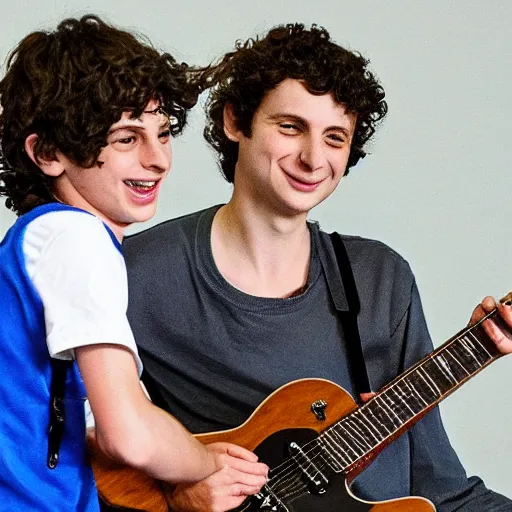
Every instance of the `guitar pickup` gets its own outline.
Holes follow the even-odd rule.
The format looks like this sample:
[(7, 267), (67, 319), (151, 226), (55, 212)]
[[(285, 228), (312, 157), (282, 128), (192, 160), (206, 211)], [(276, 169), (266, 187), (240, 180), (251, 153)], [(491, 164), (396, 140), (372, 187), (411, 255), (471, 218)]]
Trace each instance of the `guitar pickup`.
[(304, 452), (300, 446), (296, 442), (291, 442), (288, 446), (289, 454), (298, 465), (308, 483), (308, 488), (312, 494), (321, 494), (325, 493), (329, 484), (329, 480), (316, 465), (313, 460), (313, 457), (309, 457), (307, 452)]

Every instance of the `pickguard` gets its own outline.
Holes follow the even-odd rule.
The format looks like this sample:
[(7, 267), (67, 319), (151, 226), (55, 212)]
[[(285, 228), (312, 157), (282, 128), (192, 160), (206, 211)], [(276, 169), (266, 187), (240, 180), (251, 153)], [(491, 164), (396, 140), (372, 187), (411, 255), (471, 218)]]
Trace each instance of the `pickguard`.
[[(323, 494), (316, 494), (308, 492), (284, 502), (287, 508), (282, 511), (295, 512), (365, 512), (370, 511), (373, 505), (355, 500), (347, 491), (345, 483), (345, 474), (330, 472), (327, 476), (329, 480), (329, 484)], [(265, 439), (254, 451), (259, 456), (260, 460), (272, 468), (277, 468), (283, 461), (289, 457), (288, 446), (291, 441), (301, 445), (316, 438), (318, 434), (312, 429), (286, 429), (275, 433)], [(270, 508), (261, 508), (258, 503), (245, 510), (253, 512), (260, 511), (274, 511)], [(307, 484), (306, 477), (303, 482)], [(236, 510), (244, 510), (242, 507)], [(275, 512), (281, 512), (277, 508)]]

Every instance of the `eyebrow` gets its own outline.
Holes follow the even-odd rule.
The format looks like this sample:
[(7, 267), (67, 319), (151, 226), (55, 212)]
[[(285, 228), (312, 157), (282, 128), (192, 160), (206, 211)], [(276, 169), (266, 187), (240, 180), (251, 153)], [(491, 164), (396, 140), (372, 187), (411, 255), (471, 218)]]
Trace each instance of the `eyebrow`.
[[(294, 114), (283, 112), (277, 113), (268, 117), (272, 120), (286, 119), (290, 119), (304, 126), (308, 126), (310, 124), (307, 120), (302, 117)], [(325, 132), (333, 130), (336, 131), (341, 131), (346, 137), (350, 137), (350, 129), (347, 127), (339, 125), (332, 125), (322, 130)]]
[[(142, 125), (142, 120), (137, 118), (122, 120), (114, 124), (109, 131), (108, 134), (110, 134), (118, 130), (123, 129), (137, 128), (138, 129), (147, 129)], [(170, 122), (165, 118), (159, 126), (159, 129), (166, 128), (170, 128)]]

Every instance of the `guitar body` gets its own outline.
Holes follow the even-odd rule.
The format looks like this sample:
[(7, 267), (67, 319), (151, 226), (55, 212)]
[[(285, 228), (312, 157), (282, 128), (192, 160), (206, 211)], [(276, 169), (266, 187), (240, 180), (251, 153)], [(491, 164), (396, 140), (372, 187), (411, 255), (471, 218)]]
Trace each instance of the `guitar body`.
[[(315, 438), (334, 423), (358, 407), (347, 392), (332, 382), (321, 379), (304, 379), (289, 383), (275, 391), (260, 405), (242, 426), (229, 430), (195, 436), (203, 443), (226, 442), (237, 444), (255, 452), (271, 468), (275, 468), (289, 457), (289, 443), (294, 442), (301, 446)], [(266, 502), (250, 499), (237, 509), (241, 511), (310, 512), (434, 512), (435, 508), (431, 502), (423, 498), (413, 497), (373, 503), (360, 500), (351, 493), (349, 483), (371, 461), (367, 461), (345, 473), (341, 472), (329, 474), (329, 485), (320, 492), (301, 493), (297, 496), (292, 496), (279, 505), (271, 505)], [(169, 509), (162, 484), (131, 468), (122, 467), (93, 456), (91, 461), (100, 495), (108, 504), (127, 509), (151, 512), (165, 512)], [(312, 408), (314, 404), (323, 406), (315, 413)], [(89, 440), (94, 445), (93, 437)]]

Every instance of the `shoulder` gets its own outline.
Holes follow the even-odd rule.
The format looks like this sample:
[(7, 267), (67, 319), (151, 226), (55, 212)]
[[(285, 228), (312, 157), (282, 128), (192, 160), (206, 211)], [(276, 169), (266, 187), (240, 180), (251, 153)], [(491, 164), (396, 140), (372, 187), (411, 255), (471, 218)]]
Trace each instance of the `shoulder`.
[[(364, 271), (373, 270), (377, 273), (379, 271), (387, 270), (407, 275), (414, 278), (408, 261), (399, 253), (384, 242), (359, 236), (343, 234), (339, 234), (343, 241), (353, 268)], [(329, 234), (317, 228), (322, 247), (326, 250), (333, 251)]]
[(164, 260), (165, 261), (171, 260), (186, 252), (192, 252), (199, 224), (203, 221), (212, 217), (219, 207), (215, 206), (166, 221), (150, 228), (125, 238), (123, 245), (123, 251), (128, 266)]
[(41, 252), (48, 250), (57, 245), (59, 248), (68, 247), (70, 251), (77, 253), (84, 250), (96, 251), (104, 246), (111, 249), (118, 244), (109, 233), (103, 222), (95, 216), (79, 210), (63, 210), (59, 211), (52, 211), (36, 217), (27, 224), (24, 236), (24, 250), (30, 252), (36, 251)]
[[(377, 313), (381, 317), (386, 319), (386, 325), (390, 325), (393, 330), (411, 303), (415, 279), (408, 262), (396, 251), (383, 242), (358, 236), (340, 235), (343, 241), (348, 255), (361, 302), (365, 305), (363, 309), (372, 319)], [(339, 275), (338, 265), (329, 234), (318, 230), (320, 255), (324, 263), (328, 279)]]
[(102, 221), (98, 218), (84, 211), (76, 210), (57, 210), (45, 213), (34, 218), (27, 225), (26, 232), (35, 233), (48, 239), (65, 234), (67, 237), (81, 239), (87, 234), (101, 238), (108, 234)]
[(105, 253), (111, 253), (116, 260), (121, 258), (119, 251), (114, 249), (117, 245), (101, 220), (95, 216), (79, 210), (58, 210), (45, 213), (34, 218), (27, 223), (23, 239), (23, 250), (28, 266), (34, 266), (43, 259), (52, 259), (55, 263), (62, 264), (73, 261), (90, 261), (94, 259), (104, 258)]

